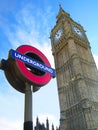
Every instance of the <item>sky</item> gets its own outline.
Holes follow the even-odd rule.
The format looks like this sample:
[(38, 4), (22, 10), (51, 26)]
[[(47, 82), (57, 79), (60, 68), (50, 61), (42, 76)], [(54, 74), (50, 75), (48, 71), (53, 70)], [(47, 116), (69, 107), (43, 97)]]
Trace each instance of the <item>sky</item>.
[[(96, 0), (41, 0), (35, 0), (37, 1), (29, 0), (19, 0), (0, 0), (0, 60), (3, 59), (7, 59), (8, 57), (8, 52), (11, 48), (12, 49), (16, 50), (20, 45), (30, 45), (35, 47), (42, 51), (45, 56), (46, 54), (46, 56), (50, 62), (52, 67), (54, 68), (54, 62), (51, 50), (51, 43), (49, 38), (51, 30), (54, 26), (56, 23), (56, 17), (59, 11), (59, 4), (61, 4), (63, 9), (70, 14), (71, 18), (82, 25), (86, 31), (87, 36), (91, 46), (92, 53), (94, 57), (97, 67), (98, 65), (98, 10), (98, 1)], [(5, 77), (4, 73), (1, 69), (0, 72), (0, 130), (21, 130), (23, 129), (24, 117), (24, 94), (17, 91), (10, 85)], [(38, 116), (40, 121), (45, 123), (45, 120), (48, 118), (51, 126), (53, 122), (55, 126), (59, 125), (60, 114), (57, 88), (56, 77), (55, 79), (51, 79), (51, 80), (48, 84), (44, 86), (38, 91), (34, 93), (32, 93), (33, 101), (33, 121), (35, 125), (37, 115)]]

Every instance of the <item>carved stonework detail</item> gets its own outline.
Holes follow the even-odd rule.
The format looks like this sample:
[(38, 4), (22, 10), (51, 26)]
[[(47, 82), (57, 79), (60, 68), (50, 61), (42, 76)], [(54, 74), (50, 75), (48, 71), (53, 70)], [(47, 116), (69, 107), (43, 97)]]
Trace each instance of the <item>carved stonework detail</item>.
[[(85, 31), (83, 27), (79, 24), (74, 21), (67, 12), (64, 11), (60, 5), (60, 9), (58, 14), (56, 18), (57, 18), (56, 24), (53, 29), (52, 29), (50, 38), (51, 38), (52, 51), (54, 58), (57, 77), (57, 84), (59, 97), (60, 111), (60, 130), (97, 130), (98, 128), (98, 73), (96, 65), (94, 59), (92, 55), (90, 44), (85, 33)], [(63, 28), (63, 33), (61, 37), (60, 36), (57, 42), (53, 40), (58, 28)]]

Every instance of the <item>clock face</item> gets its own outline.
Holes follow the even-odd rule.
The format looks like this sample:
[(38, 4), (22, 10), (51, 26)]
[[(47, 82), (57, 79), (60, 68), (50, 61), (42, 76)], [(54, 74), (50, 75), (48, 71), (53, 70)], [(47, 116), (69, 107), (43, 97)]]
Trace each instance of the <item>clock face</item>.
[(83, 33), (78, 27), (74, 26), (73, 26), (72, 27), (75, 33), (82, 37), (83, 37)]
[(57, 32), (55, 33), (54, 38), (54, 42), (57, 42), (61, 37), (63, 33), (63, 28), (59, 28)]

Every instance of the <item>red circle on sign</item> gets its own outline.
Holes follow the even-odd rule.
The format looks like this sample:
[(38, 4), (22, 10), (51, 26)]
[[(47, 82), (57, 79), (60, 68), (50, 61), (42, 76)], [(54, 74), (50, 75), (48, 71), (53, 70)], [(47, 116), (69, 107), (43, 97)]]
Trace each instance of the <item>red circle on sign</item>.
[[(50, 75), (48, 72), (46, 72), (42, 75), (38, 75), (34, 74), (33, 73), (29, 71), (24, 62), (21, 61), (16, 59), (16, 63), (20, 71), (24, 77), (34, 84), (39, 85), (41, 86), (46, 84), (50, 81), (51, 77), (51, 73)], [(32, 53), (38, 56), (43, 61), (45, 65), (51, 67), (51, 66), (48, 60), (44, 54), (40, 51), (34, 47), (27, 45), (23, 45), (19, 47), (19, 49), (18, 47), (16, 51), (24, 55), (28, 53)]]

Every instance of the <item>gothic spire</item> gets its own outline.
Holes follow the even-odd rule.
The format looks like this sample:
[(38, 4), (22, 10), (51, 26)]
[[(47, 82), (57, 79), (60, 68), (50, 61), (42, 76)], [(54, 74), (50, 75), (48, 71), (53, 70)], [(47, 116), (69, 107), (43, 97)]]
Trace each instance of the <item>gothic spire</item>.
[(46, 129), (49, 130), (49, 121), (47, 117), (46, 124)]
[(36, 121), (36, 125), (40, 124), (39, 123), (39, 118), (37, 116)]
[(54, 125), (52, 123), (52, 130), (54, 130)]
[(59, 9), (60, 11), (63, 10), (61, 4), (59, 4)]
[(58, 23), (59, 20), (60, 22), (60, 20), (65, 18), (65, 17), (69, 18), (70, 16), (62, 7), (60, 3), (59, 6), (59, 11), (56, 17)]

